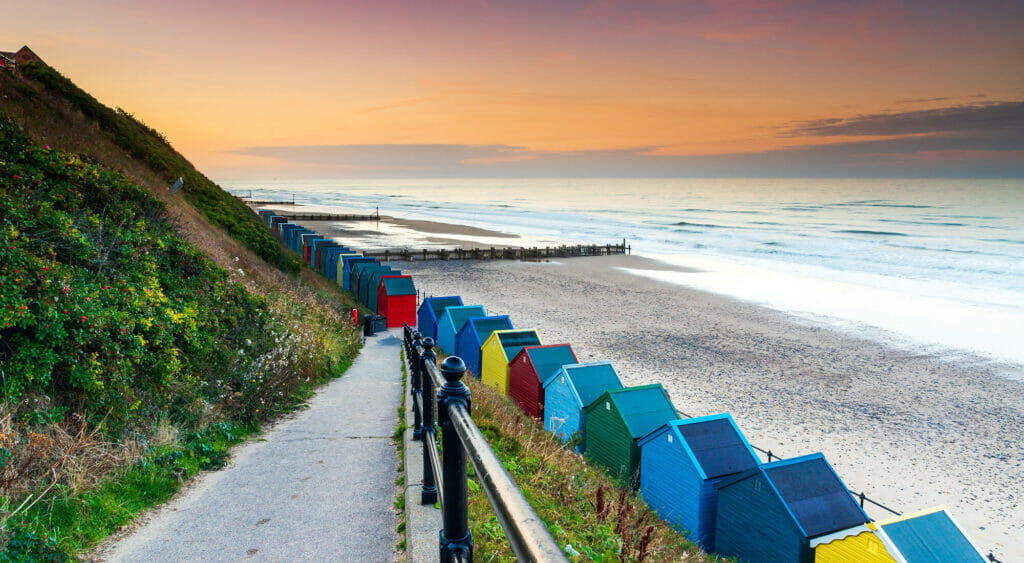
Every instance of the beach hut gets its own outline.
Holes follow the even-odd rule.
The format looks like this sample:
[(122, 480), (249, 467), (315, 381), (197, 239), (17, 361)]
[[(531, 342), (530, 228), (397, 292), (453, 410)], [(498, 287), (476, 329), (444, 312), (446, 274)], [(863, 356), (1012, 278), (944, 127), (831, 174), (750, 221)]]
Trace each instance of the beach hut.
[(644, 499), (664, 520), (682, 530), (705, 551), (713, 552), (717, 499), (717, 491), (714, 484), (732, 475), (756, 468), (760, 463), (758, 457), (729, 414), (722, 414), (671, 421), (640, 440), (639, 445), (641, 453), (640, 491)]
[(350, 291), (354, 295), (359, 294), (359, 286), (355, 278), (358, 273), (358, 268), (365, 264), (373, 262), (377, 262), (377, 259), (367, 256), (363, 256), (358, 258), (352, 258), (346, 262), (345, 271), (345, 276), (343, 280), (346, 290)]
[(361, 253), (352, 251), (348, 252), (341, 252), (336, 255), (336, 263), (335, 263), (332, 271), (329, 271), (330, 279), (335, 280), (340, 287), (342, 284), (342, 274), (344, 271), (344, 260), (346, 257), (351, 258), (362, 257)]
[[(373, 313), (378, 313), (378, 305), (379, 292), (375, 290), (379, 285), (380, 280), (385, 276), (401, 276), (402, 272), (389, 266), (384, 266), (383, 268), (371, 271), (369, 275), (368, 291), (366, 297), (367, 300), (366, 305)], [(415, 327), (415, 324), (410, 325)]]
[(279, 227), (278, 236), (282, 243), (289, 248), (291, 248), (291, 232), (302, 228), (302, 227), (293, 223), (289, 223), (285, 222), (280, 224)]
[(354, 290), (360, 302), (368, 306), (370, 301), (369, 294), (372, 290), (375, 293), (379, 285), (379, 277), (374, 285), (370, 285), (373, 280), (373, 273), (382, 270), (389, 271), (391, 267), (379, 262), (369, 262), (356, 265), (359, 272), (355, 273), (356, 277), (353, 281)]
[[(481, 371), (481, 348), (483, 344), (495, 330), (505, 330), (514, 328), (509, 316), (486, 316), (466, 319), (465, 323), (456, 336), (456, 353), (464, 362), (467, 368), (475, 377), (479, 378)], [(453, 308), (449, 308), (448, 313), (452, 312)]]
[(511, 329), (507, 330), (495, 330), (485, 341), (481, 348), (481, 381), (485, 384), (498, 389), (502, 395), (508, 395), (509, 379), (509, 363), (525, 346), (533, 346), (542, 344), (539, 335), (535, 329)]
[(345, 246), (339, 245), (339, 246), (326, 249), (324, 259), (324, 266), (325, 276), (332, 281), (336, 281), (337, 277), (338, 267), (340, 261), (339, 257), (344, 254), (355, 254), (353, 251)]
[(557, 435), (564, 443), (575, 438), (580, 440), (575, 449), (579, 454), (585, 452), (585, 417), (584, 408), (592, 403), (605, 392), (612, 389), (621, 389), (623, 386), (612, 364), (606, 361), (562, 366), (543, 383), (544, 404), (543, 411), (545, 429)]
[(930, 563), (981, 563), (986, 560), (981, 550), (968, 536), (961, 525), (956, 521), (943, 505), (925, 510), (859, 526), (817, 538), (811, 541), (815, 562), (846, 563), (858, 561), (871, 562)]
[(341, 278), (342, 282), (341, 284), (344, 290), (352, 291), (351, 280), (352, 282), (352, 270), (357, 264), (365, 262), (377, 262), (376, 258), (360, 256), (343, 257), (343, 266)]
[[(447, 355), (461, 355), (457, 342), (457, 336), (459, 332), (470, 318), (487, 316), (481, 305), (472, 305), (470, 306), (449, 306), (442, 314), (438, 321), (436, 343)], [(477, 354), (479, 350), (479, 344), (476, 346)]]
[(718, 504), (715, 531), (715, 551), (726, 557), (735, 557), (741, 561), (778, 561), (810, 563), (814, 558), (809, 544), (812, 539), (867, 523), (868, 518), (821, 452), (795, 458), (768, 463), (718, 482)]
[(416, 290), (411, 276), (384, 276), (379, 283), (378, 298), (379, 314), (387, 316), (387, 327), (402, 327), (405, 323), (415, 327), (416, 319)]
[(634, 486), (637, 482), (641, 453), (637, 441), (669, 421), (680, 419), (665, 389), (659, 383), (641, 386), (607, 390), (591, 404), (585, 408), (586, 455), (597, 464), (605, 467), (614, 478)]
[(312, 234), (306, 234), (302, 235), (302, 247), (303, 251), (302, 253), (306, 265), (312, 267), (312, 259), (315, 242), (329, 240), (319, 233), (314, 233)]
[(528, 415), (538, 420), (543, 420), (544, 390), (542, 384), (564, 365), (577, 364), (576, 356), (570, 344), (552, 344), (554, 345), (531, 346), (524, 347), (509, 363), (509, 377), (508, 394), (517, 405)]
[(299, 253), (301, 249), (301, 242), (300, 235), (313, 232), (311, 230), (300, 225), (296, 225), (297, 228), (293, 229), (288, 232), (288, 243), (290, 248), (297, 253)]
[(342, 248), (343, 246), (339, 243), (333, 240), (331, 240), (317, 245), (315, 251), (313, 262), (316, 270), (322, 273), (326, 276), (327, 255), (329, 250), (336, 248)]
[(275, 232), (276, 234), (280, 234), (281, 226), (288, 223), (287, 219), (283, 216), (277, 215), (273, 215), (268, 219), (268, 224), (271, 230)]
[[(447, 307), (462, 306), (463, 304), (461, 297), (457, 296), (444, 296), (440, 297), (427, 297), (420, 306), (417, 314), (418, 324), (418, 329), (423, 337), (429, 337), (438, 340), (437, 329), (438, 322)], [(451, 337), (454, 339), (454, 332)]]

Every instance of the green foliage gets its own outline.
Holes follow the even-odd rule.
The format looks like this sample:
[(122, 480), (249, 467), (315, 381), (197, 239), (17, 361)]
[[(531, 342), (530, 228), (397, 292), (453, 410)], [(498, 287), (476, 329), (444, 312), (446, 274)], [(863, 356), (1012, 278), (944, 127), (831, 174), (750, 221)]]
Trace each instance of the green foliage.
[(263, 259), (289, 273), (298, 273), (301, 264), (298, 257), (279, 244), (257, 218), (241, 201), (227, 193), (198, 171), (166, 141), (162, 135), (120, 108), (114, 110), (102, 104), (51, 67), (40, 61), (22, 65), (21, 71), (24, 76), (41, 84), (50, 91), (68, 101), (88, 118), (95, 121), (106, 136), (136, 159), (147, 165), (170, 183), (181, 177), (185, 179), (183, 191), (187, 199), (201, 211), (210, 222), (226, 229), (231, 236), (241, 241)]
[[(352, 329), (291, 331), (269, 309), (265, 300), (251, 295), (227, 273), (175, 234), (160, 203), (118, 174), (85, 162), (76, 155), (31, 145), (10, 121), (0, 119), (0, 382), (6, 402), (17, 402), (21, 396), (42, 395), (52, 398), (52, 407), (23, 414), (23, 421), (34, 424), (59, 421), (67, 409), (88, 413), (110, 433), (169, 414), (175, 422), (191, 424), (212, 404), (243, 423), (265, 419), (310, 393), (312, 379), (339, 375), (348, 365), (331, 357), (352, 358), (359, 345)], [(309, 311), (285, 311), (289, 318), (309, 318)]]

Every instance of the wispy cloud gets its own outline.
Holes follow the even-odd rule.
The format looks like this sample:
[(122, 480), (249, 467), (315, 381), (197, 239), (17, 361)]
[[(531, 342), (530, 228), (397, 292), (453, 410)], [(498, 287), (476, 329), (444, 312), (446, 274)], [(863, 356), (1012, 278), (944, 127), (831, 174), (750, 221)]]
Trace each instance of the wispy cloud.
[(1011, 148), (1024, 139), (1024, 101), (1002, 101), (996, 102), (901, 112), (870, 114), (844, 118), (828, 118), (794, 123), (783, 129), (782, 135), (790, 137), (875, 136), (898, 136), (932, 134), (952, 134), (993, 135), (1004, 141), (1015, 140), (1006, 148)]

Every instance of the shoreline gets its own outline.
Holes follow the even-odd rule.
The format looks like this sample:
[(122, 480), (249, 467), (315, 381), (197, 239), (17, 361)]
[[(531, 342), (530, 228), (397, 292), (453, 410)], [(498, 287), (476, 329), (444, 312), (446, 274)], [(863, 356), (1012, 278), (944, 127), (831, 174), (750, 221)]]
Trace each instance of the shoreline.
[[(620, 268), (647, 269), (658, 261), (636, 256), (561, 259), (549, 262), (401, 262), (402, 271), (413, 274), (424, 295), (461, 295), (467, 304), (481, 303), (490, 314), (509, 314), (518, 328), (537, 328), (545, 344), (571, 342), (580, 361), (611, 360), (626, 385), (662, 382), (681, 411), (694, 416), (730, 411), (752, 444), (787, 458), (821, 450), (851, 489), (903, 513), (943, 504), (949, 507), (983, 549), (1008, 560), (1024, 557), (1024, 551), (1013, 538), (1024, 536), (1024, 510), (1012, 493), (1024, 477), (1020, 436), (1024, 434), (1024, 383), (998, 373), (1007, 366), (968, 354), (955, 355), (910, 349), (871, 339), (756, 304), (628, 273)], [(888, 514), (868, 504), (868, 514), (879, 520)]]

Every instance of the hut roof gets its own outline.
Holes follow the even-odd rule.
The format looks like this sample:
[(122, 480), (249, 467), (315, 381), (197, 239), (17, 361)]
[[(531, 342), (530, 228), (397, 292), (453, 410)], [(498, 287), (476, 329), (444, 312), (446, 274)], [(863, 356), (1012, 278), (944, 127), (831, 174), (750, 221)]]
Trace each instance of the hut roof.
[(663, 387), (659, 384), (607, 390), (610, 399), (615, 404), (633, 438), (640, 438), (663, 426), (667, 420), (678, 419), (678, 415)]
[(425, 303), (429, 305), (434, 314), (434, 318), (440, 318), (446, 308), (454, 306), (461, 306), (462, 302), (461, 298), (457, 296), (447, 296), (443, 297), (431, 297), (426, 299)]
[(577, 359), (570, 344), (555, 344), (557, 345), (533, 346), (528, 346), (522, 349), (522, 353), (528, 354), (533, 366), (542, 382), (552, 375), (563, 365), (575, 363)]
[[(586, 407), (592, 403), (610, 387), (621, 388), (622, 384), (612, 364), (605, 361), (571, 365), (563, 365), (562, 367), (570, 380), (581, 402), (582, 406)], [(543, 383), (546, 388), (557, 375), (557, 371)]]
[(475, 317), (484, 317), (486, 314), (482, 305), (470, 305), (468, 306), (462, 306), (448, 307), (447, 311), (441, 315), (447, 314), (451, 319), (456, 331), (465, 325), (468, 320)]
[(416, 295), (416, 290), (411, 276), (398, 276), (394, 277), (384, 277), (381, 283), (384, 284), (386, 294), (390, 296), (403, 295)]
[(506, 358), (511, 359), (515, 357), (523, 347), (537, 345), (541, 343), (536, 329), (507, 329), (500, 331), (496, 331), (498, 340), (505, 352)]
[(708, 479), (736, 473), (755, 468), (761, 463), (751, 451), (750, 446), (729, 414), (722, 414), (669, 422), (681, 439), (689, 449)]
[[(934, 508), (875, 523), (875, 527), (880, 528), (886, 537), (898, 550), (905, 560), (911, 563), (930, 561), (985, 561), (981, 552), (942, 505)], [(942, 554), (938, 559), (935, 554)]]
[(482, 317), (469, 319), (467, 322), (472, 323), (473, 328), (481, 342), (485, 341), (489, 337), (491, 333), (497, 330), (502, 330), (511, 329), (512, 325), (510, 319), (506, 316), (496, 316), (492, 317)]
[(817, 453), (766, 464), (716, 484), (718, 489), (744, 479), (761, 471), (777, 492), (807, 537), (813, 537), (853, 527), (868, 521), (864, 512), (857, 504), (848, 490), (821, 453)]

